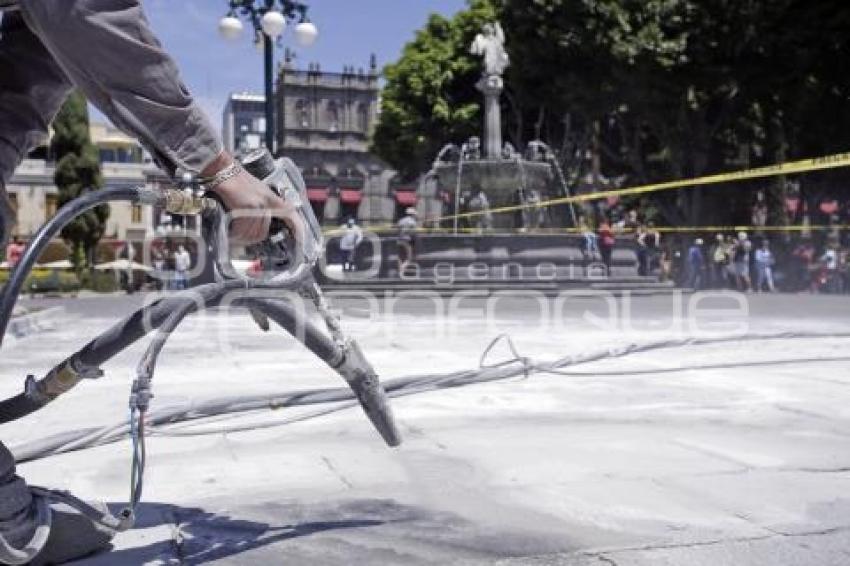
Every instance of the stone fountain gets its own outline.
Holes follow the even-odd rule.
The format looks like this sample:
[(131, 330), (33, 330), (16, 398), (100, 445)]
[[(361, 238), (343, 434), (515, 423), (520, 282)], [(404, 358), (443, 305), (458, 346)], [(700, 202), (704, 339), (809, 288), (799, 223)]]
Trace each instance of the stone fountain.
[[(483, 96), (483, 137), (474, 136), (462, 144), (447, 144), (437, 155), (430, 170), (422, 176), (418, 189), (420, 218), (426, 222), (425, 228), (434, 228), (438, 218), (441, 231), (423, 230), (416, 240), (415, 260), (407, 264), (405, 273), (400, 273), (398, 237), (394, 232), (381, 235), (381, 246), (362, 246), (355, 262), (364, 269), (376, 269), (377, 276), (349, 273), (333, 283), (367, 289), (474, 288), (535, 290), (546, 291), (575, 287), (644, 284), (646, 279), (637, 277), (637, 261), (631, 238), (617, 244), (610, 265), (603, 264), (597, 256), (585, 249), (584, 235), (556, 230), (578, 226), (576, 211), (572, 203), (546, 207), (534, 204), (571, 195), (556, 156), (543, 141), (533, 141), (520, 151), (502, 140), (500, 100), (504, 87), (503, 74), (509, 63), (502, 27), (497, 23), (486, 24), (471, 46), (471, 52), (483, 58), (483, 73), (476, 86)], [(527, 205), (515, 212), (489, 213), (490, 209), (520, 204)], [(454, 213), (479, 212), (477, 216), (460, 218)]]
[[(469, 48), (472, 54), (481, 56), (483, 60), (483, 73), (476, 86), (483, 95), (484, 124), (483, 138), (473, 137), (461, 145), (448, 144), (438, 154), (430, 171), (422, 178), (419, 194), (435, 202), (439, 194), (451, 197), (441, 207), (438, 216), (482, 210), (482, 200), (478, 194), (483, 192), (485, 207), (495, 208), (520, 204), (530, 204), (569, 195), (566, 180), (554, 153), (541, 141), (530, 142), (523, 152), (519, 152), (509, 143), (503, 143), (500, 100), (504, 87), (503, 74), (509, 63), (503, 31), (499, 23), (487, 23)], [(573, 205), (560, 205), (552, 207), (531, 208), (512, 214), (485, 214), (472, 218), (452, 219), (442, 225), (455, 231), (471, 227), (483, 229), (517, 229), (524, 231), (541, 227), (568, 227), (576, 225), (576, 214)]]

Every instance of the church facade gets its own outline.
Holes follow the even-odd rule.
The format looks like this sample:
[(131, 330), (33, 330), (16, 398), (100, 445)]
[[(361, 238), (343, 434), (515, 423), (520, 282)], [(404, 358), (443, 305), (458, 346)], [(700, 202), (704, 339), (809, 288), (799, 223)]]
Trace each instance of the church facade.
[(288, 53), (279, 71), (277, 86), (276, 128), (278, 153), (292, 158), (303, 171), (311, 204), (320, 219), (327, 224), (343, 223), (350, 217), (366, 223), (388, 222), (398, 218), (402, 209), (416, 204), (415, 185), (405, 186), (399, 182), (395, 171), (369, 152), (370, 138), (376, 124), (379, 112), (379, 75), (374, 55), (367, 69), (348, 66), (340, 72), (325, 72), (315, 63), (309, 64), (306, 70), (294, 68), (292, 56)]

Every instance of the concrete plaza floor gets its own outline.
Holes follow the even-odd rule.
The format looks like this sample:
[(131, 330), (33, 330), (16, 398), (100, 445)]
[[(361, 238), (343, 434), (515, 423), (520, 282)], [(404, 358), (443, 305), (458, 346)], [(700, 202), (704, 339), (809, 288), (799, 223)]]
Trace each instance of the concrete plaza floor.
[[(587, 565), (850, 564), (850, 355), (847, 337), (797, 337), (759, 341), (729, 341), (659, 350), (569, 368), (587, 375), (533, 375), (395, 398), (392, 404), (406, 442), (398, 449), (386, 448), (358, 408), (316, 415), (323, 407), (283, 409), (173, 425), (150, 436), (144, 498), (138, 528), (115, 538), (115, 550), (77, 564), (470, 564)], [(826, 296), (718, 296), (696, 307), (690, 295), (630, 298), (568, 298), (542, 306), (536, 297), (505, 298), (494, 305), (471, 297), (452, 307), (433, 298), (409, 299), (392, 307), (381, 300), (374, 312), (363, 298), (338, 301), (346, 326), (384, 378), (477, 368), (482, 350), (500, 333), (510, 334), (521, 354), (542, 361), (629, 343), (696, 335), (721, 336), (785, 331), (850, 333), (850, 298)], [(232, 394), (281, 392), (341, 385), (337, 377), (287, 335), (259, 332), (245, 313), (191, 318), (166, 347), (155, 380), (155, 407)], [(41, 374), (133, 306), (136, 298), (107, 297), (68, 300), (53, 329), (4, 344), (0, 395), (18, 392), (26, 373)], [(2, 428), (2, 439), (13, 447), (70, 429), (109, 425), (126, 419), (127, 393), (141, 346), (136, 346), (106, 366), (107, 377), (86, 383), (39, 413)], [(71, 490), (80, 497), (120, 504), (127, 499), (130, 448), (126, 441), (22, 464), (19, 471), (32, 483)], [(511, 356), (502, 344), (491, 353), (490, 362)]]

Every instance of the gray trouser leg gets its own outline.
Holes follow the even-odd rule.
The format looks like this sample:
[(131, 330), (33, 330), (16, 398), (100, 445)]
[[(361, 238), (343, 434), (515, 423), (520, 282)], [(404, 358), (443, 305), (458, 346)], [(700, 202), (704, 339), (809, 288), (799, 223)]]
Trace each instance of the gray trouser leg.
[(5, 185), (26, 153), (46, 136), (49, 125), (71, 88), (71, 84), (41, 42), (26, 26), (19, 13), (4, 13), (0, 30), (0, 244), (4, 244), (11, 230), (14, 219), (5, 191)]
[[(108, 548), (114, 533), (100, 526), (93, 524), (89, 519), (64, 504), (52, 503), (52, 523), (46, 543), (39, 554), (30, 564), (34, 565), (61, 564)], [(8, 450), (0, 441), (0, 535), (13, 549), (20, 550), (33, 538), (36, 528), (33, 498), (25, 481), (15, 474), (15, 460)], [(94, 506), (102, 511), (106, 511), (105, 506)], [(5, 564), (4, 560), (0, 556), (0, 565)]]
[(29, 541), (35, 530), (31, 515), (32, 498), (25, 482), (15, 474), (15, 462), (13, 456), (0, 441), (0, 533), (14, 548), (21, 548)]
[(138, 0), (24, 0), (21, 4), (21, 12), (30, 29), (38, 36), (71, 81), (117, 126), (140, 140), (163, 167), (172, 171), (176, 166), (196, 173), (213, 161), (222, 150), (221, 142), (205, 115), (195, 103), (180, 78), (176, 65), (164, 50), (151, 30)]

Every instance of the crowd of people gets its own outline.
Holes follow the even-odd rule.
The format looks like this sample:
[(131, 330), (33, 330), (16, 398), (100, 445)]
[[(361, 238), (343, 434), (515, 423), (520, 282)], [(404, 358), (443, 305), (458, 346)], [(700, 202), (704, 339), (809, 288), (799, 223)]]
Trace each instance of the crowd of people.
[(827, 237), (819, 247), (810, 236), (798, 238), (775, 238), (781, 250), (776, 252), (769, 238), (763, 234), (751, 238), (745, 231), (734, 235), (717, 234), (713, 243), (708, 248), (700, 238), (695, 239), (689, 248), (685, 267), (688, 285), (696, 289), (707, 288), (730, 288), (746, 292), (773, 292), (779, 290), (790, 292), (835, 293), (850, 292), (850, 266), (847, 249), (842, 247), (840, 237)]
[(820, 235), (776, 232), (771, 239), (766, 231), (760, 230), (751, 235), (743, 231), (733, 234), (717, 234), (708, 238), (675, 232), (663, 235), (652, 221), (644, 221), (638, 209), (630, 209), (620, 214), (606, 215), (594, 226), (591, 214), (579, 217), (578, 231), (582, 236), (582, 245), (585, 257), (589, 262), (602, 261), (610, 271), (613, 252), (618, 240), (631, 239), (637, 256), (638, 274), (642, 276), (657, 275), (662, 281), (671, 280), (685, 287), (696, 289), (732, 289), (744, 292), (775, 292), (850, 293), (850, 247), (838, 227)]

